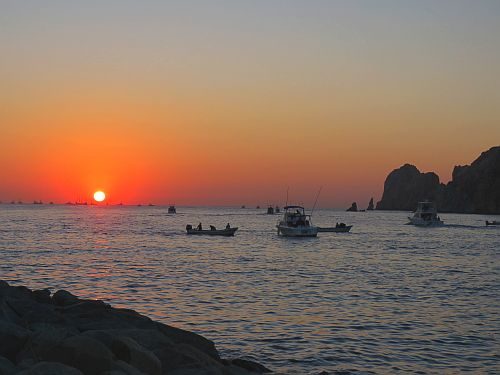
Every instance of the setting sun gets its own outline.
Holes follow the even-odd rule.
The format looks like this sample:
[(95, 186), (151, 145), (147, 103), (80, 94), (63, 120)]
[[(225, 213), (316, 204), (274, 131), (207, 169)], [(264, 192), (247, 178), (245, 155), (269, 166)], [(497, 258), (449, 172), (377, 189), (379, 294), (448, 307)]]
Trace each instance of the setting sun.
[(96, 191), (94, 194), (94, 200), (98, 202), (101, 202), (105, 200), (106, 196), (104, 192), (100, 191)]

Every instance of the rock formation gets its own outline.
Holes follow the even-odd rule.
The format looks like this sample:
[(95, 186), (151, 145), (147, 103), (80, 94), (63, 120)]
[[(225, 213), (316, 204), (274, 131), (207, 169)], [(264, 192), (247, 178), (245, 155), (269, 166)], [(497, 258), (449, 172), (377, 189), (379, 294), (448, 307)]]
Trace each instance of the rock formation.
[(377, 210), (414, 210), (418, 201), (428, 199), (436, 202), (438, 211), (445, 212), (489, 214), (500, 214), (500, 145), (485, 151), (469, 166), (456, 166), (453, 171), (452, 180), (446, 185), (439, 182), (439, 177), (434, 173), (421, 173), (415, 166), (407, 164), (391, 172), (384, 183), (384, 191), (382, 199), (377, 204)]
[(348, 212), (356, 212), (358, 211), (357, 204), (356, 202), (353, 202), (351, 206), (351, 207), (346, 210)]
[(213, 342), (199, 335), (154, 321), (132, 310), (113, 308), (102, 301), (80, 299), (68, 292), (61, 290), (52, 295), (48, 290), (31, 290), (22, 286), (11, 286), (0, 279), (0, 374), (61, 374), (76, 375), (123, 374), (208, 374), (241, 375), (260, 374), (270, 371), (260, 364), (242, 359), (227, 360), (221, 359)]
[(374, 204), (373, 197), (372, 197), (369, 202), (367, 209), (369, 211), (374, 210)]

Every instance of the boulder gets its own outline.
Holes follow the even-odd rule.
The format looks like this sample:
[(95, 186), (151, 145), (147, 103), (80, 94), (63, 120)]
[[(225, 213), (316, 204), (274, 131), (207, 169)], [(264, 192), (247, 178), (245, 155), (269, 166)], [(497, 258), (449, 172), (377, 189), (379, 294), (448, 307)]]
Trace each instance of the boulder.
[(54, 362), (38, 362), (30, 367), (21, 371), (16, 374), (21, 375), (83, 375), (82, 372), (77, 369), (60, 363)]
[(13, 374), (16, 372), (16, 368), (14, 364), (9, 360), (6, 358), (2, 356), (0, 356), (0, 375), (8, 375)]
[(33, 291), (32, 295), (35, 300), (40, 303), (48, 304), (52, 304), (51, 293), (49, 289), (44, 289), (42, 290), (37, 290)]
[(69, 292), (64, 290), (59, 290), (53, 295), (52, 299), (55, 304), (61, 306), (67, 306), (75, 304), (79, 301), (78, 298)]
[(15, 362), (17, 354), (18, 354), (25, 344), (30, 336), (30, 331), (20, 326), (4, 321), (0, 320), (0, 355), (10, 360), (10, 361)]
[(111, 369), (113, 358), (111, 351), (104, 345), (98, 341), (89, 337), (82, 335), (78, 335), (69, 337), (56, 346), (47, 351), (44, 359), (51, 361), (59, 362), (78, 369), (87, 375), (98, 374)]
[(155, 354), (141, 346), (135, 341), (129, 337), (121, 336), (112, 341), (112, 350), (117, 359), (121, 360), (129, 364), (135, 368), (149, 375), (160, 375), (162, 372), (162, 368), (160, 360), (156, 356)]
[(264, 366), (256, 362), (250, 360), (242, 359), (235, 359), (231, 361), (231, 363), (237, 366), (245, 369), (252, 372), (261, 374), (264, 373), (268, 373), (273, 372)]

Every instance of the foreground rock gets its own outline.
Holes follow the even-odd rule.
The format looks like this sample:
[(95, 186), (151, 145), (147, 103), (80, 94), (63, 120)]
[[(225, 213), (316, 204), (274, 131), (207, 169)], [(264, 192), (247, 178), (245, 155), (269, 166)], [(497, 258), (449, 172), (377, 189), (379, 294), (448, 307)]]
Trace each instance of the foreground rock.
[(49, 290), (32, 291), (25, 287), (13, 286), (0, 280), (0, 374), (29, 374), (34, 375), (51, 374), (72, 375), (125, 374), (132, 375), (149, 374), (154, 375), (167, 374), (184, 375), (188, 374), (233, 375), (261, 374), (270, 371), (260, 364), (242, 359), (226, 360), (220, 358), (213, 342), (197, 334), (172, 327), (152, 320), (132, 310), (114, 308), (101, 301), (80, 299), (66, 291), (58, 291), (52, 297)]
[(407, 164), (391, 172), (384, 183), (384, 190), (382, 199), (377, 203), (376, 210), (415, 210), (418, 201), (429, 200), (435, 201), (439, 212), (447, 212), (487, 214), (500, 214), (500, 145), (484, 152), (469, 166), (456, 166), (453, 171), (452, 180), (447, 185), (440, 183), (438, 176), (434, 172), (422, 173), (414, 166)]

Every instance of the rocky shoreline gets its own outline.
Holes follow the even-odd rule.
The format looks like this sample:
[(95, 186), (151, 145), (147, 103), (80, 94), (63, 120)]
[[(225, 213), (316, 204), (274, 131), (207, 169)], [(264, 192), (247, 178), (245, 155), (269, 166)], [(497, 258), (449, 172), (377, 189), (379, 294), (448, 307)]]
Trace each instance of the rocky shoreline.
[(48, 290), (31, 290), (23, 286), (11, 286), (6, 282), (0, 280), (0, 375), (18, 374), (31, 375), (96, 375), (100, 374), (113, 375), (165, 374), (182, 375), (248, 375), (272, 372), (256, 362), (240, 359), (227, 360), (221, 358), (213, 342), (197, 334), (160, 323), (129, 309), (114, 308), (100, 300), (81, 299), (66, 291), (60, 290), (53, 294)]

